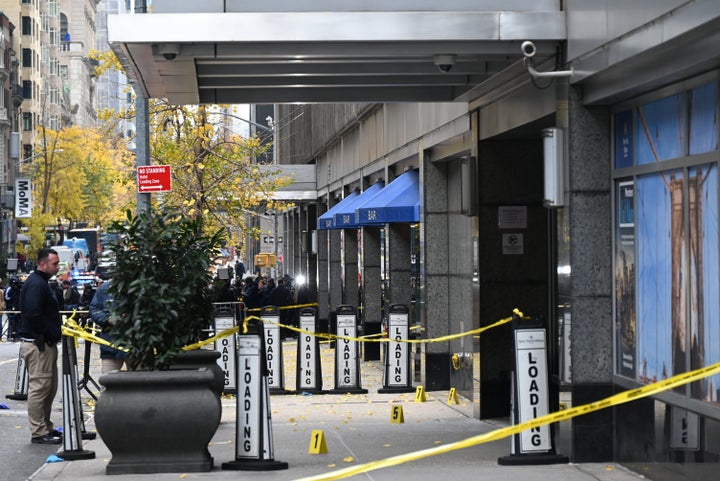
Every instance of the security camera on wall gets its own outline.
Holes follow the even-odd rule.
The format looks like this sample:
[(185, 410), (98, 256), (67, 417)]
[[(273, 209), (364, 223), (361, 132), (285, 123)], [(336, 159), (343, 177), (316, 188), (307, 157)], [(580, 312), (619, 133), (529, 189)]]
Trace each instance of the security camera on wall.
[(180, 53), (180, 43), (163, 43), (157, 45), (157, 52), (162, 55), (165, 60), (171, 61), (175, 59)]
[(434, 63), (441, 72), (446, 73), (450, 71), (456, 62), (456, 55), (452, 54), (437, 54), (433, 56)]

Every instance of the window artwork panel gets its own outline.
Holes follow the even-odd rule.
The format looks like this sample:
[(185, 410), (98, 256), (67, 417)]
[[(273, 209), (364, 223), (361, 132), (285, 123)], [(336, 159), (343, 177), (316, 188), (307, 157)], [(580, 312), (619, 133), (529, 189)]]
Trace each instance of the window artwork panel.
[(713, 83), (704, 85), (690, 91), (689, 96), (690, 141), (689, 150), (690, 155), (715, 151), (718, 147), (718, 101), (717, 84)]
[(638, 165), (647, 164), (685, 156), (685, 95), (681, 93), (640, 106), (637, 110), (637, 149)]
[[(718, 190), (717, 165), (690, 168), (688, 183), (689, 211), (689, 257), (688, 279), (690, 294), (689, 304), (690, 338), (690, 369), (697, 369), (720, 362), (720, 292), (718, 246)], [(720, 375), (716, 375), (691, 385), (691, 394), (693, 398), (717, 403), (720, 389)]]
[(679, 292), (674, 292), (673, 271), (674, 262), (678, 259), (673, 259), (673, 237), (680, 234), (673, 229), (682, 229), (682, 224), (673, 223), (673, 211), (674, 189), (679, 188), (682, 193), (682, 176), (680, 172), (650, 175), (638, 178), (636, 186), (637, 216), (636, 243), (637, 267), (637, 302), (638, 362), (636, 380), (644, 385), (673, 376), (673, 351), (674, 339), (682, 337), (685, 333), (673, 321), (673, 307), (676, 303)]
[(619, 168), (630, 167), (634, 165), (634, 141), (633, 114), (632, 110), (627, 110), (614, 115), (614, 150), (615, 168)]
[(631, 180), (618, 181), (616, 190), (617, 194), (617, 200), (615, 252), (615, 295), (616, 317), (618, 319), (616, 336), (617, 344), (616, 372), (624, 376), (634, 379), (636, 374), (637, 327), (635, 285), (636, 270), (635, 255), (635, 183)]

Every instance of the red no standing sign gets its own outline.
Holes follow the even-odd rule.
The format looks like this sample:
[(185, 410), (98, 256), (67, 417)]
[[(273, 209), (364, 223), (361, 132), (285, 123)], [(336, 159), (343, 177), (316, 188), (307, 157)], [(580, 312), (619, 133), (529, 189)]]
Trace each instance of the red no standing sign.
[(137, 166), (137, 177), (138, 193), (151, 193), (168, 192), (172, 190), (171, 169), (171, 165), (153, 165), (149, 166)]

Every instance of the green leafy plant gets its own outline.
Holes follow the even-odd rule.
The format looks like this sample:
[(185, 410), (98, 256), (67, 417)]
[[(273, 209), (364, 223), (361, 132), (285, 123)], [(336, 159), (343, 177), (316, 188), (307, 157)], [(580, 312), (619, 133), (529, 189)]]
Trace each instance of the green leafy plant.
[(223, 239), (223, 229), (211, 234), (204, 233), (201, 217), (193, 219), (181, 216), (176, 210), (166, 208), (143, 212), (135, 216), (129, 210), (124, 222), (116, 221), (110, 227), (110, 231), (119, 234), (118, 240), (109, 247), (115, 253), (116, 263), (112, 271), (109, 291), (113, 298), (111, 309), (114, 322), (110, 332), (118, 346), (127, 349), (129, 369), (162, 369), (167, 367), (184, 346), (197, 342), (212, 322), (213, 310), (211, 287), (212, 275), (209, 268), (217, 255)]

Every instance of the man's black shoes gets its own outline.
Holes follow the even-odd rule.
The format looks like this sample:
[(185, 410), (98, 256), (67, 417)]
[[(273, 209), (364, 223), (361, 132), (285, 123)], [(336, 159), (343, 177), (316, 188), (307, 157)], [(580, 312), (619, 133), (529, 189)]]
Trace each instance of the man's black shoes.
[(62, 440), (60, 437), (56, 436), (51, 433), (42, 436), (36, 437), (32, 437), (31, 442), (34, 444), (47, 444), (52, 445), (61, 444)]

